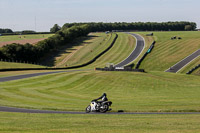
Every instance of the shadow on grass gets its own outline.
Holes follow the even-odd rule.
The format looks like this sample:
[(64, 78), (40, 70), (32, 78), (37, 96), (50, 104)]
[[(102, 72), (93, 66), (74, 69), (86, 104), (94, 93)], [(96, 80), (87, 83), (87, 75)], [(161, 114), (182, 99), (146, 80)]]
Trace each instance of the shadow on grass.
[(70, 53), (68, 54), (72, 53), (67, 51), (76, 50), (78, 50), (73, 48), (75, 46), (80, 46), (84, 44), (82, 43), (86, 44), (90, 44), (93, 42), (85, 42), (92, 39), (93, 38), (99, 37), (100, 36), (89, 35), (86, 37), (81, 37), (77, 39), (72, 42), (65, 45), (60, 46), (56, 49), (53, 50), (47, 54), (40, 60), (40, 64), (46, 66), (50, 67), (54, 67), (56, 62), (56, 58), (60, 57), (63, 54), (65, 54)]

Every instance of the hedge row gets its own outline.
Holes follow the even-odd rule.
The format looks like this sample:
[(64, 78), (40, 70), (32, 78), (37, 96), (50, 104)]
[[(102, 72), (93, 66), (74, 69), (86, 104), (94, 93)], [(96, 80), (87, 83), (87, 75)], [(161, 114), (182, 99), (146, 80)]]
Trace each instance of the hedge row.
[(0, 34), (5, 33), (12, 33), (14, 32), (10, 29), (4, 29), (0, 28)]
[(178, 31), (191, 30), (195, 30), (196, 28), (196, 23), (192, 22), (182, 21), (178, 22), (160, 22), (162, 23), (154, 22), (134, 22), (130, 23), (124, 22), (106, 23), (101, 23), (103, 22), (97, 23), (93, 23), (95, 22), (89, 23), (68, 23), (64, 24), (62, 28), (67, 28), (71, 27), (75, 25), (89, 24), (92, 32), (100, 31), (104, 31), (121, 30), (130, 30), (147, 31)]
[(35, 45), (28, 44), (28, 43), (24, 45), (18, 44), (12, 44), (6, 45), (1, 48), (0, 49), (0, 58), (10, 60), (18, 60), (32, 62), (36, 62), (46, 54), (51, 51), (58, 49), (60, 45), (69, 45), (69, 42), (81, 36), (85, 36), (90, 32), (89, 27), (88, 25), (82, 25), (80, 26), (74, 26), (70, 28), (66, 28), (61, 30), (54, 35), (55, 36), (50, 37), (47, 39), (40, 42)]

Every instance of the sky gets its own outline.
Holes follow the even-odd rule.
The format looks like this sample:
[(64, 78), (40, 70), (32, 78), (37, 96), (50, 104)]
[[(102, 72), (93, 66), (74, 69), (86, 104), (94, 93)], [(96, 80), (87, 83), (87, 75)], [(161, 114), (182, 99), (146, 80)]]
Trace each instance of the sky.
[(157, 22), (180, 21), (188, 21), (197, 23), (197, 28), (200, 28), (200, 20), (199, 16), (200, 10), (199, 6), (200, 4), (200, 0), (0, 0), (0, 28), (9, 28), (15, 31), (29, 30), (40, 31), (49, 31), (51, 27), (55, 24), (57, 24), (61, 26), (66, 23), (79, 22)]

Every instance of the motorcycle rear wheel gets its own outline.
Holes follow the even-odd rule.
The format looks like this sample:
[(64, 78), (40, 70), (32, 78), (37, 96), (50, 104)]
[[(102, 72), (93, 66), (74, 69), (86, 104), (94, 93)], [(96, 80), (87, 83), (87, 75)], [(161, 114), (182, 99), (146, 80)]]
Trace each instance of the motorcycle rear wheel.
[(88, 113), (91, 112), (91, 106), (89, 106), (91, 105), (87, 106), (85, 110), (87, 114)]
[(108, 108), (109, 108), (107, 104), (103, 105), (102, 108), (101, 106), (99, 111), (102, 113), (103, 113), (107, 112)]

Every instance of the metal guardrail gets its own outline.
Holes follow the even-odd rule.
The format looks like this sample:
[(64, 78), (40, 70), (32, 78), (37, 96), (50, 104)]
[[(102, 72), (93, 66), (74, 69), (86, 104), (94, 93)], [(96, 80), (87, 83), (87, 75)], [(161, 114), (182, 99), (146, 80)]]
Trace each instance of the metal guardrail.
[(200, 64), (199, 64), (193, 68), (186, 73), (186, 74), (190, 74), (197, 69), (200, 68)]
[(156, 42), (157, 41), (153, 41), (153, 42), (147, 51), (138, 62), (136, 66), (136, 69), (138, 69), (141, 63), (144, 59), (152, 50), (153, 49)]
[(144, 69), (132, 69), (131, 67), (127, 67), (126, 69), (126, 67), (123, 69), (117, 69), (113, 67), (113, 68), (106, 67), (104, 68), (95, 68), (95, 70), (104, 71), (124, 71), (137, 72), (145, 72)]

